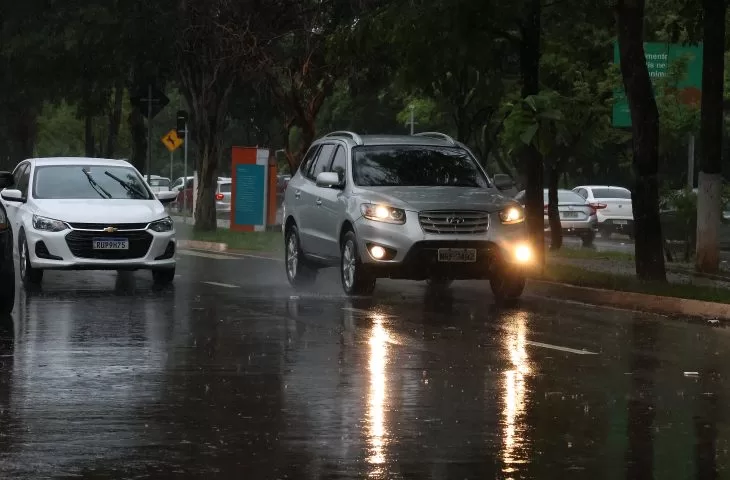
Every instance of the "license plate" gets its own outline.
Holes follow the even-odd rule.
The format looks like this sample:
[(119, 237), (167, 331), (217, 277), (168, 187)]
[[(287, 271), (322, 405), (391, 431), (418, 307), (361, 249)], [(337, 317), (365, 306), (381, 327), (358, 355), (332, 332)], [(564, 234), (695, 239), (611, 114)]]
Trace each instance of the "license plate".
[(93, 250), (129, 250), (129, 243), (128, 239), (124, 238), (93, 238)]
[(579, 216), (579, 212), (563, 212), (562, 215), (563, 218), (578, 218)]
[(471, 263), (476, 262), (476, 249), (453, 249), (443, 248), (438, 250), (438, 262), (459, 263)]
[(618, 225), (627, 225), (627, 221), (625, 220), (614, 220), (614, 223)]

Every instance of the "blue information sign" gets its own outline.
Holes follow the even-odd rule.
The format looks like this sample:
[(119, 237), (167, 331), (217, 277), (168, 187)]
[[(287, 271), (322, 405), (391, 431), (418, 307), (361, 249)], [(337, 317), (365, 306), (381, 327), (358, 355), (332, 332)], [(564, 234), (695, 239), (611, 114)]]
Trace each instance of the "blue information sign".
[(236, 167), (236, 196), (234, 204), (235, 211), (234, 218), (236, 225), (264, 225), (265, 179), (265, 166), (253, 164), (238, 164)]

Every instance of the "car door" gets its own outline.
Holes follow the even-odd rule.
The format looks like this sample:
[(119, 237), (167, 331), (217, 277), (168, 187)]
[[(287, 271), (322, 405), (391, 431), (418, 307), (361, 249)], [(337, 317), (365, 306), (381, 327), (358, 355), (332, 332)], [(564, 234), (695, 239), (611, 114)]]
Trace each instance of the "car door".
[[(339, 242), (339, 227), (345, 206), (343, 188), (333, 188), (317, 187), (315, 184), (316, 192), (314, 223), (314, 234), (316, 238), (314, 253), (319, 256), (333, 259), (338, 257), (340, 253)], [(347, 149), (342, 145), (338, 145), (330, 162), (323, 171), (338, 173), (343, 186), (346, 178), (347, 166)]]
[(329, 168), (336, 145), (332, 143), (322, 144), (316, 156), (309, 165), (307, 170), (302, 172), (303, 178), (301, 183), (294, 196), (298, 195), (300, 206), (299, 211), (299, 223), (300, 241), (302, 245), (302, 249), (307, 253), (316, 255), (323, 250), (319, 244), (319, 235), (316, 231), (317, 219), (316, 217), (319, 211), (317, 203), (319, 189), (316, 185), (316, 176), (320, 173), (325, 171)]

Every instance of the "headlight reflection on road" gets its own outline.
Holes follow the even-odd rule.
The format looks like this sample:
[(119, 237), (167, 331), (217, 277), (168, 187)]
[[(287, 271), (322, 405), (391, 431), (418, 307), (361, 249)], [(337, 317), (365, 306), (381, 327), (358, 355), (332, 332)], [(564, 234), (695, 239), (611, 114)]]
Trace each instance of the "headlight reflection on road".
[(370, 349), (369, 365), (370, 375), (370, 385), (368, 403), (368, 415), (370, 454), (368, 461), (375, 466), (372, 476), (381, 476), (384, 472), (382, 466), (386, 460), (384, 451), (387, 444), (387, 433), (385, 423), (385, 411), (387, 392), (386, 368), (388, 361), (388, 345), (390, 336), (383, 324), (384, 319), (382, 315), (372, 314), (373, 325), (369, 341)]
[(515, 465), (525, 463), (526, 459), (519, 455), (518, 450), (526, 443), (524, 417), (526, 401), (525, 396), (525, 377), (530, 374), (529, 360), (526, 350), (527, 313), (519, 312), (513, 316), (508, 327), (508, 332), (505, 338), (505, 348), (509, 356), (511, 368), (505, 372), (504, 385), (504, 409), (503, 413), (504, 429), (503, 437), (504, 445), (502, 457), (504, 464), (504, 473), (508, 475), (517, 472)]

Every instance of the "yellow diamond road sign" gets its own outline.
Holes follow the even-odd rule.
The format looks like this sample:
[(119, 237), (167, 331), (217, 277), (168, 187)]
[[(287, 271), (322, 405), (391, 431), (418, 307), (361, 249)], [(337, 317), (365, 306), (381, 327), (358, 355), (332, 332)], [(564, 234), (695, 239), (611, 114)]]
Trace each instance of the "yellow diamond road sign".
[(173, 152), (181, 146), (184, 142), (177, 134), (176, 130), (170, 130), (166, 135), (162, 137), (161, 141), (170, 152)]

